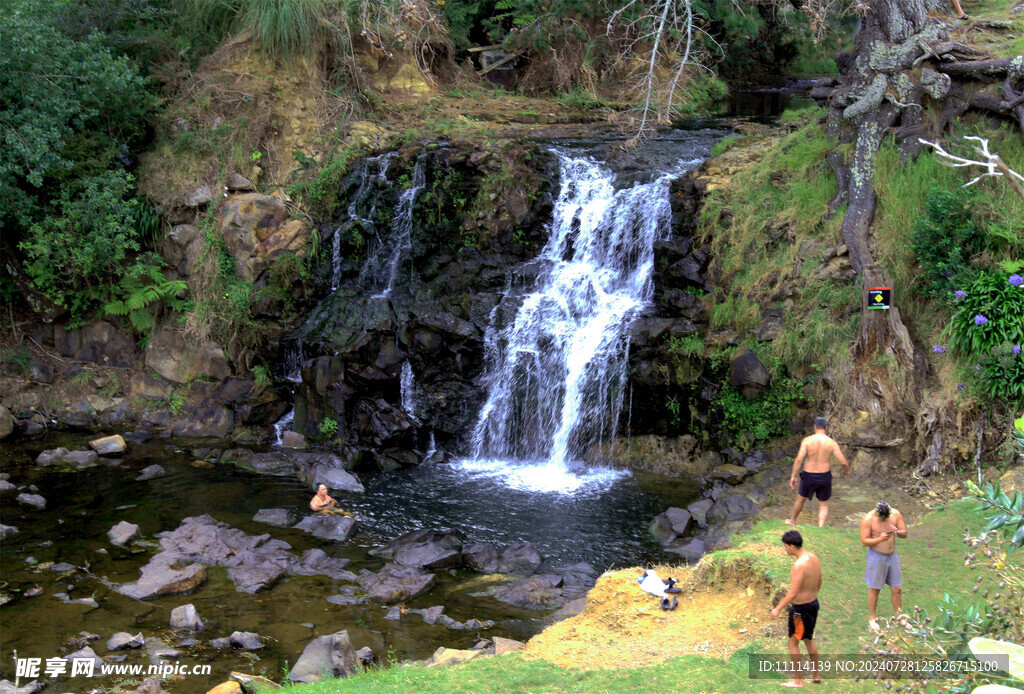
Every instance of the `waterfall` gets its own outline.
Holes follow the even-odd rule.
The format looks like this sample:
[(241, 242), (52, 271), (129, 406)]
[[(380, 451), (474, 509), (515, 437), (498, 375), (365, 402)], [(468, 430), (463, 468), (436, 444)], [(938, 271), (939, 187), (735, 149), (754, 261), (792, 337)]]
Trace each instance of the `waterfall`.
[[(387, 298), (393, 290), (402, 258), (411, 248), (412, 215), (416, 197), (426, 184), (426, 150), (417, 157), (414, 167), (411, 187), (402, 193), (394, 211), (390, 238), (387, 244), (381, 243), (377, 251), (368, 258), (361, 273), (361, 279), (367, 281), (371, 287), (379, 287), (378, 291), (371, 296), (375, 298)], [(381, 280), (386, 278), (386, 283), (381, 287)]]
[[(376, 233), (376, 187), (388, 187), (386, 176), (392, 159), (396, 156), (397, 152), (390, 152), (374, 157), (367, 157), (361, 161), (359, 183), (356, 193), (352, 196), (346, 212), (348, 223), (358, 222), (364, 232), (369, 231)], [(332, 291), (337, 289), (341, 281), (341, 239), (340, 232), (343, 225), (339, 225), (334, 232), (332, 259)], [(359, 214), (359, 205), (369, 198), (372, 202), (370, 209), (364, 217)], [(377, 168), (376, 175), (371, 174), (372, 166)]]
[(279, 446), (282, 445), (282, 435), (286, 430), (290, 430), (294, 417), (294, 408), (291, 408), (274, 426), (276, 438), (275, 439), (275, 445)]
[(404, 362), (400, 378), (400, 398), (401, 404), (406, 413), (414, 420), (418, 422), (416, 384), (414, 374), (410, 363), (408, 360)]
[(579, 461), (589, 446), (613, 439), (625, 389), (629, 325), (652, 298), (653, 242), (669, 233), (671, 218), (669, 187), (672, 175), (617, 191), (613, 186), (614, 173), (596, 162), (559, 153), (561, 190), (555, 206), (547, 244), (537, 259), (544, 268), (531, 293), (526, 294), (512, 322), (498, 326), (500, 311), (495, 310), (485, 338), (487, 398), (478, 416), (473, 438), (476, 460), (466, 464), (477, 469), (494, 459), (545, 466), (548, 475), (567, 471), (566, 463)]

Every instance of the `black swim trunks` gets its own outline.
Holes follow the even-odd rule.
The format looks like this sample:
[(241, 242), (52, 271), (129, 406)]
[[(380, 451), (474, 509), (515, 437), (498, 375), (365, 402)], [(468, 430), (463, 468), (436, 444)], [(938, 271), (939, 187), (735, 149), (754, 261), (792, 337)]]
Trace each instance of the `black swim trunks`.
[(832, 472), (816, 473), (804, 471), (800, 473), (801, 477), (798, 493), (800, 496), (809, 499), (816, 493), (819, 501), (828, 501), (832, 494)]
[(790, 637), (795, 637), (799, 640), (808, 640), (813, 639), (813, 635), (819, 610), (819, 601), (816, 599), (808, 603), (790, 605), (788, 623), (788, 632)]

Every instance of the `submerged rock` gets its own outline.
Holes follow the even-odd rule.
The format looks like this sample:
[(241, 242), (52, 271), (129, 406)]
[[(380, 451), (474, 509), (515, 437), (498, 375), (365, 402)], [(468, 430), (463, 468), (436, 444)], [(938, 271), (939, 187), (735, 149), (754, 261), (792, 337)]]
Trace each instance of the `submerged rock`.
[(283, 528), (292, 526), (295, 522), (296, 515), (293, 511), (284, 509), (259, 509), (252, 519), (254, 521), (272, 525)]
[(388, 564), (375, 574), (370, 574), (363, 582), (369, 600), (385, 604), (393, 604), (405, 602), (431, 589), (436, 581), (434, 574), (423, 571), (416, 567)]
[(230, 635), (229, 640), (233, 647), (243, 650), (258, 650), (264, 647), (262, 639), (258, 634), (251, 632), (245, 632), (235, 631)]
[(161, 477), (166, 474), (165, 470), (161, 465), (156, 464), (145, 467), (135, 479), (137, 481), (144, 481)]
[(672, 542), (678, 537), (685, 536), (690, 530), (693, 520), (691, 514), (685, 510), (673, 507), (656, 517), (647, 530), (655, 539), (665, 544)]
[(377, 557), (392, 560), (400, 565), (428, 568), (454, 567), (462, 564), (462, 549), (466, 536), (459, 530), (434, 531), (427, 529), (421, 529), (404, 534), (380, 548), (370, 551)]
[(35, 507), (39, 509), (45, 509), (47, 501), (41, 495), (35, 494), (21, 493), (16, 497), (17, 501), (23, 504)]
[(55, 449), (46, 450), (40, 453), (36, 459), (36, 464), (47, 466), (52, 465), (73, 467), (79, 469), (83, 469), (97, 466), (97, 453), (93, 451), (71, 451), (63, 446)]
[(0, 542), (2, 542), (12, 538), (20, 532), (16, 527), (7, 525), (0, 524)]
[(126, 632), (117, 632), (106, 642), (106, 646), (109, 651), (116, 651), (126, 649), (137, 649), (143, 647), (145, 640), (141, 633), (134, 636)]
[(174, 552), (163, 552), (153, 557), (149, 563), (141, 569), (142, 575), (138, 581), (121, 585), (115, 590), (125, 595), (138, 599), (150, 599), (166, 595), (174, 595), (190, 593), (207, 581), (206, 567), (197, 563), (187, 563), (188, 559)]

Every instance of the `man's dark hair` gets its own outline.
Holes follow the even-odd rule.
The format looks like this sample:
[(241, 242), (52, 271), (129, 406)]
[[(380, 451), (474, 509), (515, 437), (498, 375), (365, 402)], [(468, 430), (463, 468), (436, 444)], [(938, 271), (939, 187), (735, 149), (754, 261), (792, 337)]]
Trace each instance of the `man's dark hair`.
[(890, 514), (891, 510), (889, 505), (885, 501), (880, 501), (877, 505), (875, 510), (879, 518), (884, 519), (888, 518)]
[(816, 429), (823, 429), (821, 430), (827, 429), (828, 423), (825, 417), (820, 416), (815, 418), (813, 424)]
[(799, 531), (795, 530), (789, 530), (784, 533), (781, 539), (783, 544), (791, 545), (802, 549), (803, 540)]
[(318, 491), (318, 490), (320, 486), (325, 486), (326, 488), (326, 484), (322, 482), (316, 482), (314, 486), (314, 492)]

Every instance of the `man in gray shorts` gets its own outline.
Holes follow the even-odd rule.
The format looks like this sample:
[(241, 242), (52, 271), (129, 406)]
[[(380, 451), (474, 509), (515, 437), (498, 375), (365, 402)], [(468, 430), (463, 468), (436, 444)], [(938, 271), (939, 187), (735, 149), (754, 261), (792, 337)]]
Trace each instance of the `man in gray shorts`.
[(869, 627), (876, 632), (879, 628), (876, 612), (879, 594), (883, 587), (888, 584), (891, 590), (891, 597), (894, 613), (899, 614), (902, 606), (901, 581), (901, 564), (895, 545), (895, 537), (907, 538), (907, 529), (901, 513), (883, 501), (863, 518), (861, 525), (861, 543), (868, 548), (865, 578), (869, 591), (868, 601), (869, 607)]

